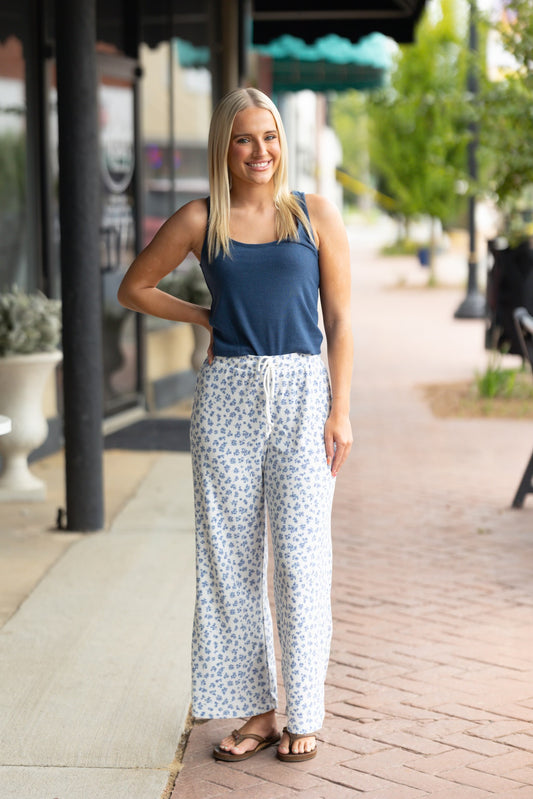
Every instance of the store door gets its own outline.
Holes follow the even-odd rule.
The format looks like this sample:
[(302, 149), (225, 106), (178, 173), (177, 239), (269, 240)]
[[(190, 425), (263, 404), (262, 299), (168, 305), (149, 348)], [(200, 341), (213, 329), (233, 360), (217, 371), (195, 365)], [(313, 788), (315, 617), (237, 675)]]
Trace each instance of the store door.
[(136, 62), (132, 59), (114, 55), (98, 54), (99, 77), (98, 94), (101, 188), (100, 264), (102, 290), (103, 324), (104, 416), (108, 416), (142, 403), (141, 348), (141, 321), (136, 313), (127, 310), (118, 303), (116, 295), (123, 276), (135, 256), (140, 238), (138, 234), (136, 140)]

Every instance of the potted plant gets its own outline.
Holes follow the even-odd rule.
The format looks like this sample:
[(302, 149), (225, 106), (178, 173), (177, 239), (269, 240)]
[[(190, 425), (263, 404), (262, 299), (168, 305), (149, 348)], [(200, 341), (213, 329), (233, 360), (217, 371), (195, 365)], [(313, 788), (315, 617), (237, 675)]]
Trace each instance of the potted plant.
[[(195, 261), (191, 266), (173, 271), (160, 282), (159, 288), (185, 301), (206, 307), (211, 305), (211, 296), (199, 264)], [(206, 352), (209, 345), (209, 334), (206, 329), (198, 325), (192, 325), (195, 344), (191, 359), (191, 364), (194, 370), (198, 372), (206, 356)]]
[(40, 500), (45, 498), (45, 484), (29, 471), (27, 459), (30, 452), (42, 444), (47, 436), (47, 427), (42, 408), (43, 391), (49, 374), (63, 357), (58, 348), (61, 330), (60, 301), (49, 299), (42, 294), (27, 294), (14, 287), (11, 291), (0, 293), (0, 414), (11, 419), (11, 432), (0, 437), (0, 453), (3, 459), (3, 468), (0, 474), (0, 501)]

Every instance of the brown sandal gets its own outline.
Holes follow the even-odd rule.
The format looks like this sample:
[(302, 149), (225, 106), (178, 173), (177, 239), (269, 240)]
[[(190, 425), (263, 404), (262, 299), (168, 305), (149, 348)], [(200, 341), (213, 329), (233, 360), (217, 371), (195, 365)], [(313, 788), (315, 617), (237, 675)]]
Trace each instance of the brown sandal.
[(290, 733), (286, 727), (283, 727), (283, 732), (288, 734), (289, 738), (289, 752), (285, 754), (277, 751), (277, 755), (278, 759), (284, 762), (300, 762), (312, 759), (317, 755), (317, 747), (315, 742), (315, 748), (308, 752), (296, 753), (292, 753), (292, 747), (295, 741), (302, 738), (312, 737), (316, 737), (317, 733), (296, 734)]
[(214, 747), (213, 754), (215, 759), (228, 762), (236, 762), (248, 759), (256, 754), (263, 749), (279, 742), (280, 738), (279, 732), (267, 738), (251, 733), (242, 733), (238, 730), (234, 730), (231, 734), (237, 747), (243, 741), (248, 738), (258, 741), (257, 746), (253, 749), (241, 754), (234, 754), (222, 749), (218, 746)]

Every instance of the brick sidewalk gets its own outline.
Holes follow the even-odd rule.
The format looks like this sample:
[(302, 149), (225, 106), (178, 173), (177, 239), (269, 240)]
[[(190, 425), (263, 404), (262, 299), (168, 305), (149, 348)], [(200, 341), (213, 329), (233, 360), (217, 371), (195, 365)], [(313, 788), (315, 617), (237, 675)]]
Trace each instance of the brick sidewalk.
[(241, 764), (219, 764), (211, 759), (211, 747), (233, 727), (229, 720), (194, 725), (172, 799), (290, 799), (348, 799), (359, 793), (370, 799), (533, 799), (533, 497), (520, 512), (508, 509), (533, 445), (533, 425), (527, 421), (435, 419), (421, 398), (419, 383), (465, 379), (485, 366), (482, 323), (453, 321), (453, 312), (462, 298), (461, 291), (397, 287), (416, 275), (411, 261), (384, 262), (369, 251), (358, 254), (354, 280), (354, 325), (356, 336), (356, 365), (352, 412), (357, 446), (338, 482), (334, 514), (334, 636), (327, 686), (327, 713), (316, 760), (297, 765), (280, 764), (272, 748)]

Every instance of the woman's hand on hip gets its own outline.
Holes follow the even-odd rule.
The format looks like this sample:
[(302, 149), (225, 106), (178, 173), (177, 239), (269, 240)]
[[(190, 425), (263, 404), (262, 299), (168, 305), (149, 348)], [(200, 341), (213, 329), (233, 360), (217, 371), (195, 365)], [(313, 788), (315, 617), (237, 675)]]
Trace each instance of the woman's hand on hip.
[(212, 365), (214, 358), (214, 340), (213, 329), (209, 326), (210, 338), (210, 342), (207, 351), (207, 359), (209, 364)]

